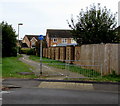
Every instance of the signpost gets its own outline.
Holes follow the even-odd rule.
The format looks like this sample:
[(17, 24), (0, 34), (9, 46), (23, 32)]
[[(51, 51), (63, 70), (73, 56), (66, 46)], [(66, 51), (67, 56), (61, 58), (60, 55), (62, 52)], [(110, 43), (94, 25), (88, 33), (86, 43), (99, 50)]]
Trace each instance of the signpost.
[(42, 75), (42, 40), (44, 39), (43, 36), (44, 35), (40, 35), (38, 38), (40, 41), (40, 75)]

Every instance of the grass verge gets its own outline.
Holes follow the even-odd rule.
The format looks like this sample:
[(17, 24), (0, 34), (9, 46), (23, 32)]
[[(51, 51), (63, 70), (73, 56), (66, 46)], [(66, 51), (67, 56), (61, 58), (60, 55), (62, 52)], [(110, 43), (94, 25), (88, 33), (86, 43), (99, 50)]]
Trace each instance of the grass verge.
[(19, 57), (6, 57), (2, 59), (2, 77), (5, 78), (36, 78), (36, 76), (34, 74), (30, 75), (20, 75), (19, 72), (31, 72), (30, 68), (32, 68), (32, 67), (26, 64), (21, 62), (21, 61), (18, 60)]
[[(93, 75), (94, 72), (94, 77), (100, 76), (100, 73), (97, 72), (91, 69), (86, 69), (82, 68), (79, 66), (74, 66), (76, 65), (66, 63), (59, 61), (46, 58), (42, 58), (42, 62), (48, 65), (49, 66), (50, 66), (61, 69), (66, 69), (72, 72), (76, 72), (80, 74), (82, 74), (87, 77), (92, 77)], [(32, 60), (39, 62), (40, 61), (40, 57), (35, 56), (31, 55), (29, 58)]]
[[(102, 76), (101, 78), (100, 73), (97, 72), (91, 69), (84, 69), (80, 67), (73, 65), (71, 65), (67, 64), (68, 66), (66, 67), (66, 64), (67, 63), (65, 63), (58, 61), (46, 58), (42, 58), (42, 62), (48, 64), (48, 66), (52, 66), (58, 68), (63, 69), (67, 68), (68, 67), (69, 69), (67, 70), (74, 72), (78, 72), (76, 73), (82, 74), (87, 77), (91, 77), (92, 78), (84, 78), (86, 79), (78, 78), (65, 78), (65, 80), (80, 80), (95, 81), (100, 81), (98, 82), (103, 81), (104, 81), (119, 82), (120, 80), (120, 75), (115, 75), (111, 74), (106, 76)], [(40, 62), (38, 61), (40, 61), (40, 57), (31, 55), (29, 58), (34, 61)], [(94, 73), (94, 77), (91, 76), (93, 76)]]
[(0, 56), (0, 79), (2, 76), (2, 58)]
[(120, 82), (120, 78), (114, 77), (103, 76), (103, 77), (89, 78), (66, 78), (63, 80), (67, 80), (80, 81), (91, 81), (104, 82)]

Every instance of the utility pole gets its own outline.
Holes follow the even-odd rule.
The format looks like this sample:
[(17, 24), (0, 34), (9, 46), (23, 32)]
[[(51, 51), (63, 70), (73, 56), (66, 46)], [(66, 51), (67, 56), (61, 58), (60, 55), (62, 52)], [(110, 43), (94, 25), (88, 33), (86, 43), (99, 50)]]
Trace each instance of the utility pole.
[(40, 75), (42, 75), (42, 40), (40, 40)]
[(44, 35), (40, 35), (38, 38), (40, 41), (40, 75), (42, 75), (42, 40), (44, 39), (43, 36)]
[(19, 23), (18, 26), (18, 47), (17, 52), (19, 55), (19, 44), (20, 46), (19, 37), (19, 26), (22, 25), (23, 25), (23, 23)]

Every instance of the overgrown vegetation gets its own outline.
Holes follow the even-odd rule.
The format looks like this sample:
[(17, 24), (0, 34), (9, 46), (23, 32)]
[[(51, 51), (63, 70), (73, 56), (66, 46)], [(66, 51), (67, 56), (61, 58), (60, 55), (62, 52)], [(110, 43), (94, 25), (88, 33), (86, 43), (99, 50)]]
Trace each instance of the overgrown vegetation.
[(21, 62), (21, 61), (18, 60), (19, 57), (6, 57), (1, 60), (3, 60), (2, 65), (2, 77), (5, 78), (36, 78), (36, 76), (34, 74), (30, 75), (20, 75), (19, 72), (31, 72), (30, 68), (33, 68), (31, 67), (30, 66), (26, 64)]
[(20, 51), (21, 54), (34, 55), (35, 55), (35, 49), (33, 48), (21, 48)]

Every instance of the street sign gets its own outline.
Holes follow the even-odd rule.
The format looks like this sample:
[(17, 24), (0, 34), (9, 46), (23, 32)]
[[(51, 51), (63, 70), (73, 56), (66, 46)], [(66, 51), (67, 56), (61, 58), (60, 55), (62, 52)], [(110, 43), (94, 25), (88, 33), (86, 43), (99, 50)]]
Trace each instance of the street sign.
[(42, 75), (42, 40), (44, 39), (43, 35), (39, 35), (38, 38), (40, 41), (40, 75)]
[(38, 39), (41, 40), (45, 39), (44, 38), (43, 35), (39, 35)]

